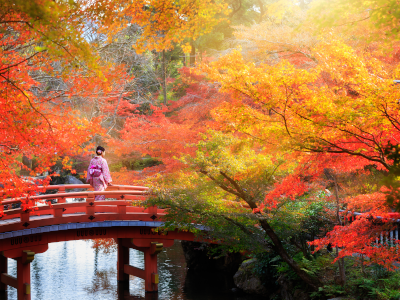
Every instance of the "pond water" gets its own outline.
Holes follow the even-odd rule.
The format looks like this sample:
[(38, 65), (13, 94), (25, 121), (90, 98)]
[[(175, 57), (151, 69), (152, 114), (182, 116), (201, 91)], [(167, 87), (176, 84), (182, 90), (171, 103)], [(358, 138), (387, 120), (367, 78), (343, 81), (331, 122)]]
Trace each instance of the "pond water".
[[(31, 278), (32, 300), (112, 300), (117, 299), (153, 300), (170, 299), (193, 300), (260, 300), (265, 298), (232, 292), (234, 286), (232, 278), (216, 273), (198, 273), (187, 270), (183, 252), (179, 241), (175, 242), (174, 246), (164, 249), (158, 256), (158, 265), (160, 280), (159, 293), (144, 293), (144, 280), (131, 276), (129, 288), (118, 287), (117, 280), (116, 267), (117, 257), (116, 252), (107, 254), (94, 250), (91, 246), (91, 241), (80, 240), (49, 244), (49, 249), (44, 253), (35, 255), (35, 259), (31, 264)], [(141, 252), (131, 249), (130, 256), (130, 264), (140, 268), (144, 267), (144, 258)], [(0, 295), (0, 300), (17, 300), (16, 289), (8, 287), (6, 295)], [(16, 277), (16, 262), (9, 258), (8, 274)]]

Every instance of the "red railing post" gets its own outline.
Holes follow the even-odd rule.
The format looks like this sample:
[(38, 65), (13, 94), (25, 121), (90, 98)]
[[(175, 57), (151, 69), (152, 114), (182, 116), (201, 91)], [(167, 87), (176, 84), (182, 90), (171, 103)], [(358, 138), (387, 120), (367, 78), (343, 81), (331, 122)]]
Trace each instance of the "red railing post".
[[(66, 191), (65, 192), (65, 188), (66, 187), (62, 186), (58, 189), (58, 193), (65, 193)], [(60, 199), (59, 197), (57, 203), (64, 203), (66, 202), (64, 197), (61, 197)]]
[(53, 216), (57, 218), (58, 217), (62, 217), (63, 213), (63, 208), (55, 208), (53, 209), (54, 213), (53, 211)]
[(120, 214), (126, 214), (127, 208), (126, 209), (127, 204), (126, 202), (121, 200), (120, 202), (122, 203), (119, 205), (117, 205), (117, 212)]
[(148, 213), (152, 216), (150, 216), (154, 221), (158, 216), (157, 214), (158, 210), (157, 206), (152, 206), (148, 208)]
[(86, 202), (90, 204), (87, 207), (86, 205), (86, 210), (87, 214), (93, 216), (95, 212), (95, 197), (92, 192), (88, 192), (88, 196), (86, 198)]
[(29, 221), (30, 213), (30, 209), (27, 209), (24, 211), (23, 212), (21, 208), (20, 219), (20, 221), (23, 222), (27, 222)]
[(4, 211), (4, 207), (3, 203), (2, 203), (4, 198), (3, 195), (0, 195), (0, 215), (3, 215)]

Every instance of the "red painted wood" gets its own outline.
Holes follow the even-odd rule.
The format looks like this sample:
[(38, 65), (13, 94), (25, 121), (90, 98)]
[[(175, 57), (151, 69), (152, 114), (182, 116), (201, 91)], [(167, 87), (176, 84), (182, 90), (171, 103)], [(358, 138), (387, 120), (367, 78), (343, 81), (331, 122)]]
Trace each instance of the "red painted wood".
[[(78, 229), (65, 229), (56, 231), (33, 234), (4, 239), (0, 243), (0, 249), (5, 256), (0, 258), (0, 272), (7, 273), (7, 262), (5, 257), (16, 258), (18, 277), (13, 281), (3, 274), (10, 284), (16, 285), (18, 292), (18, 300), (25, 299), (30, 299), (30, 263), (24, 263), (23, 257), (25, 253), (25, 262), (30, 261), (25, 250), (41, 253), (47, 250), (49, 243), (74, 240), (102, 238), (117, 238), (118, 248), (117, 277), (120, 282), (129, 282), (129, 274), (145, 279), (145, 291), (154, 292), (158, 291), (157, 252), (150, 248), (153, 242), (162, 243), (165, 248), (173, 245), (175, 239), (186, 240), (195, 240), (192, 233), (176, 231), (166, 233), (153, 231), (151, 227), (102, 227)], [(9, 220), (0, 224), (0, 232), (8, 232), (60, 224), (96, 222), (107, 221), (129, 220), (140, 221), (160, 221), (167, 212), (154, 206), (148, 208), (132, 206), (133, 201), (146, 199), (147, 197), (144, 193), (148, 188), (141, 187), (114, 186), (111, 190), (100, 192), (89, 192), (65, 193), (65, 186), (52, 186), (45, 189), (60, 189), (58, 194), (34, 196), (31, 200), (46, 204), (46, 200), (59, 199), (57, 204), (50, 204), (34, 207), (29, 211), (24, 211), (17, 209), (5, 211), (2, 220)], [(144, 252), (145, 260), (145, 271), (129, 265), (129, 248), (133, 248)], [(65, 198), (85, 198), (86, 202), (65, 203)], [(104, 195), (108, 198), (117, 199), (109, 201), (94, 201), (95, 195)], [(22, 198), (3, 201), (9, 204), (21, 202)], [(88, 185), (68, 185), (68, 188), (88, 188)], [(0, 283), (0, 289), (6, 287)]]
[[(125, 220), (148, 221), (153, 222), (154, 220), (150, 217), (153, 215), (149, 214), (140, 212), (134, 212), (123, 214), (113, 213), (85, 214), (68, 214), (64, 213), (63, 217), (55, 218), (51, 216), (44, 217), (40, 219), (33, 219), (29, 220), (29, 226), (25, 227), (22, 222), (19, 222), (1, 225), (0, 228), (1, 232), (6, 232), (25, 229), (29, 229), (44, 226), (71, 223), (76, 223), (96, 221), (110, 221)], [(95, 218), (93, 220), (89, 219), (90, 215)], [(164, 214), (158, 214), (160, 219)]]
[[(136, 216), (138, 220), (154, 220), (154, 217), (158, 217), (163, 211), (158, 211), (156, 207), (146, 208), (148, 209), (130, 206), (132, 200), (125, 201), (126, 196), (140, 197), (144, 200), (143, 191), (148, 189), (144, 187), (135, 187), (117, 186), (114, 191), (92, 192), (62, 193), (47, 195), (43, 195), (31, 197), (32, 200), (46, 203), (46, 200), (57, 199), (60, 203), (52, 205), (51, 204), (34, 207), (29, 211), (22, 211), (21, 209), (7, 210), (2, 220), (9, 220), (13, 219), (11, 223), (0, 225), (0, 232), (10, 231), (23, 229), (20, 225), (25, 224), (25, 227), (34, 228), (31, 224), (34, 220), (37, 226), (53, 225), (44, 218), (35, 218), (31, 220), (29, 216), (39, 216), (51, 213), (54, 217), (54, 224), (61, 224), (69, 222), (63, 216), (75, 213), (85, 213), (88, 217), (92, 217), (96, 218), (95, 213), (111, 213), (121, 215), (134, 212), (148, 212), (147, 216), (142, 214)], [(86, 198), (86, 202), (65, 203), (65, 197), (82, 197)], [(94, 196), (99, 194), (118, 199), (113, 201), (94, 201)], [(62, 192), (66, 191), (64, 186), (53, 186), (45, 189), (52, 189), (57, 188)], [(117, 218), (113, 220), (132, 220), (132, 214), (126, 218)], [(19, 202), (23, 198), (4, 202)], [(108, 217), (103, 216), (101, 220), (109, 220)], [(69, 189), (75, 187), (75, 185), (68, 185)], [(19, 216), (20, 222), (14, 218)]]
[[(100, 191), (78, 192), (64, 193), (50, 194), (28, 197), (32, 201), (36, 201), (44, 199), (56, 199), (60, 197), (71, 198), (82, 198), (93, 197), (96, 195), (106, 195), (108, 199), (113, 197), (119, 199), (122, 195), (126, 196), (145, 197), (145, 191), (137, 190), (119, 190), (117, 191)], [(22, 198), (8, 199), (3, 201), (3, 204), (9, 204), (18, 203), (22, 201), (26, 201), (26, 197), (20, 197)]]
[[(28, 236), (5, 239), (0, 242), (0, 251), (4, 251), (4, 255), (11, 258), (21, 256), (22, 250), (30, 250), (36, 253), (44, 252), (47, 248), (47, 244), (57, 242), (87, 239), (106, 238), (119, 238), (124, 239), (124, 246), (142, 251), (151, 245), (151, 242), (156, 242), (163, 243), (164, 247), (169, 247), (173, 245), (174, 240), (186, 240), (193, 241), (195, 236), (191, 233), (175, 231), (169, 232), (167, 236), (162, 236), (162, 240), (159, 236), (148, 235), (146, 232), (150, 231), (148, 227), (113, 227), (109, 228), (75, 229), (35, 234)], [(145, 245), (146, 247), (140, 247), (137, 245)], [(46, 248), (39, 248), (42, 246)]]
[(6, 286), (8, 285), (13, 287), (16, 288), (18, 287), (17, 280), (18, 279), (6, 273), (2, 273), (1, 276), (1, 281), (2, 285)]
[(150, 214), (154, 214), (157, 215), (157, 207), (155, 206), (150, 206), (152, 207), (149, 207), (144, 211), (147, 212)]
[(130, 248), (143, 252), (147, 249), (145, 248), (141, 248), (136, 246), (132, 243), (132, 239), (125, 238), (124, 240), (123, 238), (123, 245), (128, 248)]
[(158, 284), (152, 282), (152, 274), (158, 274), (157, 269), (157, 255), (151, 255), (150, 251), (150, 247), (144, 251), (145, 269), (145, 279), (144, 277), (145, 283), (145, 291), (148, 292), (157, 292), (158, 290)]
[[(0, 255), (0, 274), (4, 274), (3, 273), (7, 274), (8, 272), (8, 261), (7, 257), (6, 257), (1, 254)], [(3, 281), (0, 281), (0, 291), (6, 291), (7, 285), (8, 284), (3, 283)]]
[(174, 242), (174, 239), (163, 238), (157, 237), (156, 236), (154, 237), (143, 238), (137, 239), (133, 238), (132, 241), (132, 242), (136, 247), (143, 248), (150, 248), (152, 242), (163, 243), (164, 247), (169, 247), (173, 246)]
[[(2, 215), (4, 210), (4, 205), (0, 205), (0, 215)], [(4, 199), (2, 195), (0, 195), (0, 203), (2, 203)]]
[(151, 282), (154, 284), (158, 284), (159, 282), (159, 276), (158, 274), (152, 273), (151, 276)]
[(126, 264), (124, 266), (124, 271), (129, 278), (129, 274), (130, 275), (141, 278), (141, 279), (145, 279), (145, 270), (140, 269), (130, 265)]
[[(31, 191), (36, 189), (53, 190), (58, 190), (60, 193), (65, 191), (65, 189), (86, 188), (84, 189), (93, 190), (93, 188), (88, 184), (75, 184), (77, 185), (71, 184), (73, 185), (49, 185), (45, 187), (41, 186), (35, 188), (29, 189), (27, 191), (31, 190)], [(110, 186), (106, 189), (111, 190), (133, 190), (146, 191), (150, 188), (146, 187), (140, 186), (118, 185), (112, 185), (114, 186)], [(2, 198), (5, 193), (3, 191), (1, 194), (0, 192), (0, 198), (1, 196)]]
[(120, 282), (129, 282), (129, 277), (128, 273), (125, 272), (125, 265), (129, 265), (129, 248), (124, 246), (123, 240), (125, 240), (121, 238), (118, 238), (117, 241), (118, 246), (117, 261), (117, 280)]
[(25, 223), (25, 222), (29, 221), (30, 212), (29, 214), (29, 212), (25, 212), (21, 210), (20, 211), (20, 218), (21, 222)]
[(12, 258), (14, 259), (25, 256), (24, 255), (24, 251), (26, 250), (29, 250), (37, 254), (38, 253), (42, 253), (48, 250), (48, 244), (46, 243), (43, 244), (31, 245), (23, 247), (20, 246), (22, 245), (16, 245), (16, 248), (3, 251), (3, 255), (8, 258)]
[(20, 300), (29, 300), (31, 299), (30, 290), (30, 263), (24, 264), (22, 258), (23, 257), (16, 258), (17, 262), (17, 299)]
[(53, 209), (54, 213), (53, 214), (55, 218), (59, 218), (62, 217), (63, 213), (63, 208), (55, 208)]
[(108, 201), (96, 201), (93, 203), (97, 206), (113, 206), (118, 205), (116, 206), (122, 205), (127, 206), (131, 205), (131, 201), (119, 200), (112, 200)]
[[(74, 202), (75, 203), (52, 204), (53, 208), (50, 208), (47, 206), (42, 206), (37, 208), (39, 209), (32, 212), (31, 211), (31, 215), (38, 215), (53, 214), (53, 209), (56, 208), (61, 208), (65, 209), (64, 214), (74, 213), (79, 212), (86, 212), (86, 208), (89, 204), (86, 202)], [(96, 212), (105, 212), (118, 213), (118, 205), (121, 205), (116, 201), (95, 201), (94, 204), (96, 208)], [(126, 210), (128, 213), (137, 212), (145, 212), (145, 208), (141, 207), (131, 206), (131, 203), (127, 201), (122, 201), (126, 203)], [(14, 215), (20, 213), (19, 209), (15, 209), (13, 215), (5, 215), (2, 220), (14, 218), (17, 217)], [(165, 209), (158, 209), (157, 215), (165, 213)], [(115, 202), (115, 204), (111, 206), (111, 202)]]
[(126, 204), (121, 204), (123, 205), (118, 205), (117, 207), (119, 215), (120, 214), (126, 214), (127, 210), (126, 208)]

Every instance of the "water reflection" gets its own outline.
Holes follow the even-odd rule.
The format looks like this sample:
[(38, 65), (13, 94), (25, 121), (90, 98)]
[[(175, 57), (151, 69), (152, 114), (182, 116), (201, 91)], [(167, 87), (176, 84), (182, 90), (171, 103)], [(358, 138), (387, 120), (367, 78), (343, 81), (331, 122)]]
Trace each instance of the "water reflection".
[[(116, 264), (117, 258), (116, 253), (106, 254), (93, 250), (89, 241), (70, 241), (50, 244), (48, 250), (44, 253), (35, 255), (35, 258), (31, 265), (32, 300), (90, 300), (94, 299), (105, 300), (164, 300), (168, 299), (187, 300), (257, 300), (263, 298), (236, 294), (231, 291), (234, 286), (231, 277), (220, 274), (188, 272), (185, 267), (184, 255), (179, 242), (175, 243), (173, 247), (164, 249), (158, 256), (160, 281), (159, 288), (159, 293), (144, 293), (144, 283), (142, 279), (131, 276), (129, 285), (117, 284)], [(139, 268), (144, 268), (144, 260), (143, 253), (130, 249), (130, 264)], [(7, 294), (0, 294), (0, 300), (17, 300), (16, 288), (8, 287)], [(16, 262), (10, 258), (8, 270), (10, 275), (16, 276)]]

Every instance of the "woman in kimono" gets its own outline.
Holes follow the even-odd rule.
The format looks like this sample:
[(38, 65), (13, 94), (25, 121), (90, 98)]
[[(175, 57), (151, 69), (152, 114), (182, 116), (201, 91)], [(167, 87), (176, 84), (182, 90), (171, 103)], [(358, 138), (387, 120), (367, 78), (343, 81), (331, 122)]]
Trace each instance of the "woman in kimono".
[[(90, 163), (87, 174), (87, 182), (93, 187), (95, 191), (104, 191), (107, 187), (107, 186), (111, 185), (112, 180), (110, 174), (107, 162), (104, 158), (105, 153), (105, 149), (99, 145), (96, 150), (96, 157), (93, 158)], [(105, 195), (96, 195), (94, 200), (105, 200)]]

